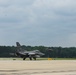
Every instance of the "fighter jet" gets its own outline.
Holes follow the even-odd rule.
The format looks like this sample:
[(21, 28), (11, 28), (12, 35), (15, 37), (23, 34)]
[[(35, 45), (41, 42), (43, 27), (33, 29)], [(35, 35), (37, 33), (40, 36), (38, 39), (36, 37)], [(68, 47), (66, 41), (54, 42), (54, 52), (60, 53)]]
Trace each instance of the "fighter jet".
[(16, 54), (18, 56), (24, 59), (23, 60), (27, 59), (25, 58), (29, 58), (31, 61), (33, 57), (34, 60), (36, 60), (36, 58), (44, 55), (44, 53), (43, 53), (38, 50), (29, 51), (22, 49), (20, 43), (18, 42), (16, 42), (17, 47)]

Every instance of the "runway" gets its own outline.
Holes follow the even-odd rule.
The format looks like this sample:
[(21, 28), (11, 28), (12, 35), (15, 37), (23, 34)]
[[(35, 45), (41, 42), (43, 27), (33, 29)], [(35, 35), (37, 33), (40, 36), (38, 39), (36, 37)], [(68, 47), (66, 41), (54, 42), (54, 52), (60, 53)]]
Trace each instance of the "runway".
[(9, 60), (4, 61), (6, 60), (2, 61), (1, 59), (0, 64), (0, 75), (76, 75), (76, 60), (47, 60), (33, 61), (25, 61), (19, 60), (21, 61), (17, 60), (11, 60), (7, 61)]

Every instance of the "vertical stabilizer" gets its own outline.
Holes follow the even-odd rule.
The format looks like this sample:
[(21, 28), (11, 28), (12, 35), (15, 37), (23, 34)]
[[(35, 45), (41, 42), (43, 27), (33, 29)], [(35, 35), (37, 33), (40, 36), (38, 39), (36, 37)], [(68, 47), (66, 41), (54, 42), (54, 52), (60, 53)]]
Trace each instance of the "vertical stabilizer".
[(17, 50), (18, 52), (22, 50), (21, 46), (19, 42), (16, 42)]
[(17, 49), (18, 53), (20, 50), (21, 52), (25, 50), (23, 48), (22, 50), (20, 43), (18, 42), (16, 42)]
[(20, 43), (18, 42), (16, 42), (17, 47), (21, 47)]

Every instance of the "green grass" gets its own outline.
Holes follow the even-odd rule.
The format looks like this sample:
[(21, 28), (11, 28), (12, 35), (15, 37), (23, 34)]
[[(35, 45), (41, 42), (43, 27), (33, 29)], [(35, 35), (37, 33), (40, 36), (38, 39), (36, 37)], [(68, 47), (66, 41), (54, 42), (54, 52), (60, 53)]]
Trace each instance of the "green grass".
[(0, 58), (0, 60), (21, 60), (21, 58)]
[(55, 60), (76, 60), (76, 58), (52, 58)]
[[(51, 58), (51, 60), (76, 60), (76, 58)], [(36, 60), (48, 60), (48, 58), (39, 58)]]
[[(0, 58), (0, 60), (24, 60), (21, 58)], [(47, 60), (49, 58), (37, 58), (37, 60)], [(26, 60), (31, 60), (28, 58), (26, 58)]]
[[(76, 60), (76, 58), (50, 58), (53, 60)], [(24, 60), (21, 58), (0, 58), (0, 60)], [(37, 60), (48, 60), (48, 58), (37, 58)], [(28, 58), (26, 58), (26, 60), (31, 60)]]

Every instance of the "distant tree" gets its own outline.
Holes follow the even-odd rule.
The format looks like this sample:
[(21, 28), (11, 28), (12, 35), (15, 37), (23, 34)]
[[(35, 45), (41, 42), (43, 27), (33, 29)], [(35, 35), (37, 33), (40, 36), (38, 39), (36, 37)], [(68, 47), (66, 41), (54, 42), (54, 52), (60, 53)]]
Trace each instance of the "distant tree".
[[(62, 47), (45, 47), (45, 46), (26, 46), (24, 45), (22, 46), (23, 49), (31, 51), (31, 50), (39, 50), (44, 53), (45, 55), (44, 57), (48, 57), (49, 54), (49, 57), (53, 57), (56, 58), (57, 56), (58, 58), (76, 58), (76, 47), (69, 47), (69, 48), (65, 47), (65, 48), (62, 48)], [(0, 57), (15, 57), (15, 56), (11, 56), (10, 53), (15, 53), (16, 50), (17, 48), (15, 46), (0, 46)], [(50, 50), (48, 51), (48, 49)], [(48, 53), (48, 52), (50, 52)], [(49, 48), (50, 48), (50, 49)]]

